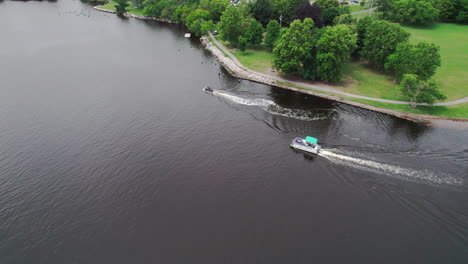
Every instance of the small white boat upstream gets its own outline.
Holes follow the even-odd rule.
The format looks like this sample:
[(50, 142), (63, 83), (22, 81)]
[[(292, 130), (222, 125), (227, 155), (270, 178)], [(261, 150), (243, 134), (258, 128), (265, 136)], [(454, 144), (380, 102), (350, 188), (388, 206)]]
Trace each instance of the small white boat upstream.
[(318, 143), (318, 139), (313, 137), (307, 136), (305, 139), (298, 137), (294, 139), (290, 145), (292, 148), (298, 150), (314, 154), (319, 154), (321, 147), (316, 143)]

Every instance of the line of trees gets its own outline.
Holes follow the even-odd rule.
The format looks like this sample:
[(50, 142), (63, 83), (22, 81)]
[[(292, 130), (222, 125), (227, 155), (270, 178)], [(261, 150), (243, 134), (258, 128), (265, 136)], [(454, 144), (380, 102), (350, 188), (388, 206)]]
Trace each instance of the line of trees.
[(466, 24), (468, 23), (468, 0), (374, 0), (374, 4), (382, 14), (384, 18), (390, 19), (400, 23), (420, 25), (427, 25), (432, 24), (437, 21), (446, 22), (454, 22)]
[[(395, 76), (395, 81), (401, 85), (402, 92), (409, 97), (412, 102), (423, 102), (430, 103), (446, 98), (437, 88), (436, 82), (431, 79), (441, 64), (439, 49), (435, 44), (425, 42), (414, 44), (408, 42), (410, 34), (399, 25), (383, 20), (377, 20), (371, 17), (366, 17), (357, 21), (350, 16), (349, 8), (340, 6), (336, 0), (319, 0), (311, 4), (306, 0), (259, 0), (252, 2), (221, 0), (144, 0), (141, 4), (144, 14), (185, 23), (190, 31), (199, 36), (209, 31), (218, 30), (221, 38), (243, 51), (248, 47), (257, 47), (261, 45), (273, 51), (273, 67), (281, 72), (302, 77), (306, 79), (330, 82), (337, 82), (341, 80), (343, 67), (352, 57), (366, 61), (377, 70), (387, 72)], [(393, 0), (374, 0), (381, 11), (388, 7), (388, 14), (396, 15), (393, 9)], [(432, 0), (419, 0), (423, 2), (432, 2)], [(397, 0), (401, 2), (414, 0)]]

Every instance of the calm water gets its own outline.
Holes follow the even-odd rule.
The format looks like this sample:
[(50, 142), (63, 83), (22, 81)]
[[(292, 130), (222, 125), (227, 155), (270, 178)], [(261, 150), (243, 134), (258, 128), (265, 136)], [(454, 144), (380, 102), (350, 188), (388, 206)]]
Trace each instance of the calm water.
[[(468, 133), (463, 129), (421, 125), (357, 108), (230, 77), (200, 45), (199, 41), (183, 38), (184, 29), (178, 26), (119, 19), (113, 15), (98, 12), (76, 0), (54, 2), (0, 2), (0, 263), (269, 263), (468, 263)], [(315, 159), (293, 151), (287, 146), (295, 136), (317, 135), (325, 151)], [(202, 88), (207, 85), (217, 90), (214, 95), (203, 93)]]

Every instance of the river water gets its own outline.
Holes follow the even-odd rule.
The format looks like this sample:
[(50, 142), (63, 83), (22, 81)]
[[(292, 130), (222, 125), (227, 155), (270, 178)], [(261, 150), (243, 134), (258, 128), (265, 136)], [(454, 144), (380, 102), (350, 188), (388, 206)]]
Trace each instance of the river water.
[[(53, 2), (27, 2), (5, 1), (0, 3), (0, 190), (0, 263), (378, 263), (468, 263), (468, 132), (460, 128), (423, 125), (318, 98), (233, 78), (201, 46), (198, 40), (183, 38), (184, 29), (179, 26), (128, 19), (96, 11), (77, 0)], [(311, 157), (292, 151), (288, 145), (295, 136), (317, 136), (324, 150), (319, 157)], [(217, 91), (213, 94), (204, 93), (201, 88), (208, 85)]]

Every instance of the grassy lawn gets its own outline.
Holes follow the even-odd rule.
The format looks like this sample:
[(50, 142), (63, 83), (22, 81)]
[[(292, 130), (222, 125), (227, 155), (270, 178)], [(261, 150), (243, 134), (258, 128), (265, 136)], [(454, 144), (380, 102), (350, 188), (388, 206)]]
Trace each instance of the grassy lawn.
[(415, 43), (423, 41), (432, 42), (440, 46), (440, 51), (442, 59), (442, 65), (437, 69), (437, 73), (434, 77), (440, 84), (442, 89), (446, 94), (449, 100), (459, 99), (468, 96), (468, 37), (468, 25), (464, 25), (443, 23), (437, 23), (434, 27), (426, 28), (417, 28), (415, 27), (403, 26), (411, 35), (410, 41)]
[(402, 101), (408, 101), (406, 97), (402, 96), (398, 85), (393, 82), (393, 76), (383, 74), (371, 68), (363, 62), (351, 62), (344, 65), (343, 71), (345, 87), (339, 88), (339, 90), (350, 93), (368, 96), (370, 97)]
[(362, 11), (366, 9), (368, 9), (368, 8), (358, 5), (353, 5), (351, 6), (352, 5), (348, 6), (350, 10), (351, 13)]
[(264, 73), (269, 71), (272, 67), (272, 60), (273, 56), (271, 52), (264, 50), (254, 50), (248, 49), (244, 52), (237, 50), (231, 53), (238, 59), (240, 63), (249, 68), (255, 71)]
[(347, 98), (347, 99), (358, 102), (378, 107), (383, 108), (404, 112), (417, 114), (438, 116), (440, 117), (463, 118), (468, 118), (468, 103), (461, 104), (449, 106), (418, 106), (414, 109), (409, 105), (403, 105), (384, 103), (366, 100), (351, 98)]
[[(129, 6), (126, 7), (126, 10), (130, 13), (136, 15), (143, 15), (143, 9), (141, 9), (133, 7), (132, 3), (130, 2), (129, 1)], [(105, 4), (100, 6), (101, 8), (112, 11), (115, 11), (115, 7), (116, 3), (115, 1), (110, 1)]]

